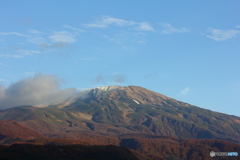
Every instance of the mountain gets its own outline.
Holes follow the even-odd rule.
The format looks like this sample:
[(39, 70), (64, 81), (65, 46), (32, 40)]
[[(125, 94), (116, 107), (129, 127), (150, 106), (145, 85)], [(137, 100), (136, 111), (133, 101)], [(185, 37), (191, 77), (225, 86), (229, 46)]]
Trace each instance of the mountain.
[[(224, 139), (236, 142), (240, 142), (240, 124), (239, 117), (236, 117), (204, 109), (185, 103), (176, 100), (155, 92), (146, 89), (141, 87), (133, 86), (126, 87), (112, 86), (107, 87), (101, 87), (88, 90), (80, 93), (74, 102), (64, 108), (72, 113), (77, 117), (83, 117), (91, 119), (94, 123), (88, 124), (89, 128), (94, 131), (105, 132), (116, 134), (139, 133), (153, 134), (157, 135), (170, 136), (180, 138), (201, 138), (220, 139)], [(108, 124), (110, 128), (103, 128)]]
[[(178, 148), (185, 150), (186, 154), (191, 155), (201, 151), (197, 148), (200, 146), (207, 149), (214, 149), (217, 151), (224, 151), (222, 146), (226, 146), (231, 149), (238, 149), (240, 142), (240, 117), (225, 114), (211, 111), (176, 100), (166, 96), (141, 87), (135, 86), (122, 87), (118, 86), (108, 86), (90, 89), (79, 93), (72, 98), (64, 102), (39, 107), (31, 106), (23, 106), (2, 110), (0, 110), (0, 120), (14, 120), (13, 122), (30, 129), (46, 137), (38, 139), (33, 137), (32, 143), (40, 144), (44, 145), (49, 144), (74, 144), (73, 138), (77, 144), (102, 145), (109, 145), (124, 146), (138, 151), (147, 155), (146, 145), (152, 153), (147, 156), (157, 159), (169, 159), (166, 157), (172, 154), (187, 159), (177, 151), (172, 152)], [(191, 143), (192, 148), (197, 149), (193, 151), (186, 146)], [(166, 145), (161, 145), (154, 142), (159, 142)], [(157, 154), (161, 150), (162, 156)], [(212, 139), (210, 142), (203, 139)], [(22, 140), (21, 143), (29, 143)], [(0, 135), (4, 135), (1, 130)], [(166, 148), (169, 144), (171, 148)], [(195, 142), (197, 146), (194, 147)], [(11, 132), (17, 132), (16, 130)]]
[(110, 135), (114, 136), (124, 134), (138, 133), (168, 136), (179, 138), (188, 138), (197, 139), (201, 138), (216, 139), (223, 139), (238, 143), (240, 142), (240, 118), (238, 117), (211, 111), (204, 109), (185, 103), (176, 100), (158, 93), (146, 89), (141, 87), (135, 86), (122, 87), (118, 86), (108, 86), (106, 87), (93, 88), (79, 93), (77, 94), (74, 99), (69, 99), (68, 101), (42, 108), (38, 108), (30, 106), (23, 106), (0, 111), (0, 120), (11, 119), (20, 122), (26, 126), (36, 130), (41, 133), (47, 136), (51, 136), (66, 137), (66, 134), (70, 135), (74, 137), (75, 131), (84, 132), (95, 133), (103, 135)]

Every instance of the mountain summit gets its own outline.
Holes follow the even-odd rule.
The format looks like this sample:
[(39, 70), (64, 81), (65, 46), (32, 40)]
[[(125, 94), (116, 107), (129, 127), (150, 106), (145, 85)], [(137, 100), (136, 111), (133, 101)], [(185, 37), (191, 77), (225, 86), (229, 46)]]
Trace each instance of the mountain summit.
[(135, 86), (122, 87), (120, 86), (106, 86), (104, 87), (99, 87), (87, 90), (82, 92), (79, 96), (79, 98), (84, 99), (84, 98), (93, 96), (94, 97), (98, 97), (114, 99), (118, 99), (118, 100), (122, 97), (127, 97), (133, 99), (131, 100), (138, 104), (153, 104), (158, 105), (162, 103), (166, 100), (170, 99), (170, 98), (163, 95), (146, 89), (141, 87)]

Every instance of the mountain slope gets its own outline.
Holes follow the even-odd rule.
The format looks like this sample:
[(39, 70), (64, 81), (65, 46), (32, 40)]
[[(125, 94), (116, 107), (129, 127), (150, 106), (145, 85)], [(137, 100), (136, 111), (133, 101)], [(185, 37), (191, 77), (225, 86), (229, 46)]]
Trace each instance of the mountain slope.
[(15, 141), (20, 141), (29, 139), (40, 138), (44, 138), (44, 136), (36, 131), (30, 128), (24, 126), (17, 122), (13, 120), (3, 120), (1, 121), (0, 122), (0, 143), (11, 143)]

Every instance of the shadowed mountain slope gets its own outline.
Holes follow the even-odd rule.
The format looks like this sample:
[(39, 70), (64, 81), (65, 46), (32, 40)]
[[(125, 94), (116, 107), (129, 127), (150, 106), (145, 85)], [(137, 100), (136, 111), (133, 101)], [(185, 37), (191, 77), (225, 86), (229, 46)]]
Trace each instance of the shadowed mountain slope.
[(161, 136), (145, 135), (136, 134), (134, 135), (122, 135), (120, 139), (121, 139), (120, 145), (129, 148), (133, 149), (150, 157), (156, 160), (170, 160), (168, 159), (177, 160), (210, 160), (214, 159), (223, 160), (238, 160), (240, 156), (233, 157), (229, 157), (225, 156), (221, 157), (210, 157), (210, 151), (221, 152), (238, 152), (239, 154), (240, 148), (240, 144), (236, 144), (225, 140), (207, 139), (181, 139), (170, 137)]
[[(20, 160), (30, 160), (34, 159), (39, 160), (65, 160), (69, 159), (76, 160), (82, 159), (80, 160), (137, 160), (151, 160), (151, 159), (141, 155), (141, 154), (134, 151), (130, 151), (130, 150), (124, 147), (116, 146), (89, 146), (75, 145), (55, 146), (51, 145), (43, 146), (39, 145), (19, 144), (15, 144), (9, 147), (0, 146), (0, 152), (1, 158), (11, 160), (19, 159)], [(136, 157), (138, 156), (139, 158)]]

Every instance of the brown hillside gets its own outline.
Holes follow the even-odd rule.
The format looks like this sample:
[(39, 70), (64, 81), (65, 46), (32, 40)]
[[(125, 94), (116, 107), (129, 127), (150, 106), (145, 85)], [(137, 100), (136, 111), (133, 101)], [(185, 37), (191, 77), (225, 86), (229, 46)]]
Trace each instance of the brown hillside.
[(3, 141), (10, 138), (30, 139), (42, 137), (44, 137), (44, 136), (36, 131), (24, 126), (23, 126), (17, 122), (13, 120), (0, 120), (0, 141)]

